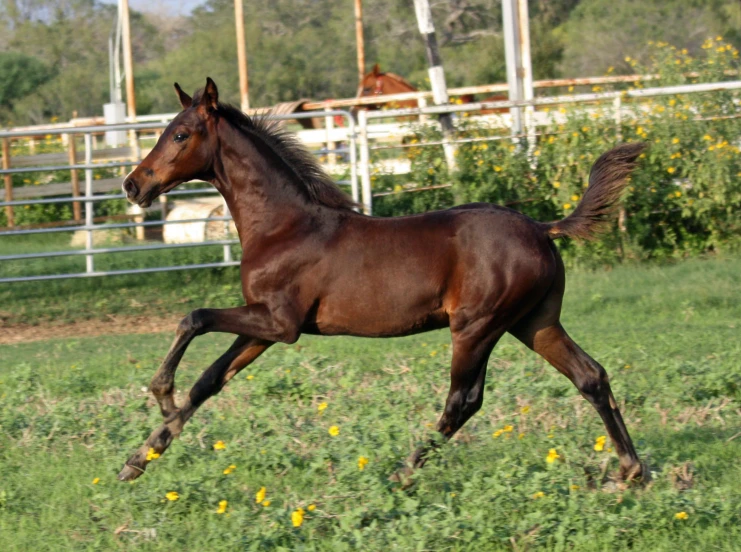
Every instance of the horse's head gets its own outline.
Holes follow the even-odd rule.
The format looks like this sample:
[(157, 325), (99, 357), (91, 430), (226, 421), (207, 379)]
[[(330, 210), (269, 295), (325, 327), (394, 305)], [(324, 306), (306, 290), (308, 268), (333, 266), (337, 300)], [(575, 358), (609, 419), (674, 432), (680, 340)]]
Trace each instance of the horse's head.
[(129, 201), (147, 208), (158, 196), (171, 190), (183, 182), (195, 179), (208, 180), (213, 177), (213, 161), (217, 143), (214, 113), (218, 106), (218, 91), (214, 82), (208, 77), (206, 87), (192, 98), (183, 91), (176, 82), (174, 86), (183, 109), (166, 128), (153, 149), (147, 156), (124, 180), (122, 187)]

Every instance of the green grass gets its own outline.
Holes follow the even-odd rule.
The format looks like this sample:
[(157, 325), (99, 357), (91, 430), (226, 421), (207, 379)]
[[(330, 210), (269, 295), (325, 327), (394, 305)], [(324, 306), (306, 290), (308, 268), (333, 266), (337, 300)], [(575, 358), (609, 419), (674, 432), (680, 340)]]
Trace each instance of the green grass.
[[(569, 274), (563, 321), (573, 337), (606, 367), (639, 453), (651, 466), (654, 481), (646, 488), (595, 484), (587, 474), (616, 471), (615, 453), (594, 451), (595, 438), (605, 433), (596, 413), (554, 369), (507, 336), (491, 356), (483, 410), (419, 472), (416, 486), (408, 492), (393, 491), (386, 478), (412, 449), (429, 435), (446, 397), (450, 357), (448, 332), (391, 340), (304, 337), (294, 346), (275, 346), (197, 412), (179, 440), (132, 485), (114, 479), (122, 463), (160, 421), (152, 400), (143, 390), (173, 337), (166, 334), (90, 337), (0, 347), (0, 550), (135, 549), (244, 550), (608, 550), (737, 550), (741, 535), (741, 373), (737, 367), (741, 352), (741, 259), (687, 261), (672, 266), (623, 267), (607, 272)], [(185, 312), (193, 305), (224, 305), (239, 295), (236, 280), (226, 271), (163, 276), (146, 288), (127, 282), (125, 291), (115, 288), (115, 280), (97, 280), (95, 289), (69, 289), (69, 306), (44, 295), (45, 307), (73, 319), (100, 299), (110, 301), (100, 308), (127, 311), (132, 296), (148, 305), (136, 313)], [(185, 357), (177, 379), (182, 392), (232, 341), (227, 335), (198, 337)], [(291, 526), (291, 511), (316, 505), (298, 529)], [(2, 291), (14, 310), (30, 301), (30, 286), (24, 300)], [(153, 300), (159, 292), (165, 302), (181, 294), (190, 302), (166, 306)], [(255, 504), (255, 493), (264, 485), (270, 506)], [(552, 447), (562, 457), (551, 465), (544, 460)], [(40, 308), (28, 306), (24, 316), (41, 319)], [(221, 500), (229, 501), (226, 515), (215, 513)], [(234, 286), (210, 297), (210, 286)], [(514, 429), (494, 439), (493, 432), (509, 425)], [(364, 470), (357, 469), (360, 455), (370, 459)], [(224, 452), (212, 449), (218, 439), (227, 443)], [(181, 495), (174, 503), (164, 498), (171, 490)], [(341, 428), (338, 437), (328, 435), (332, 424)], [(677, 512), (687, 512), (687, 520), (674, 519)]]

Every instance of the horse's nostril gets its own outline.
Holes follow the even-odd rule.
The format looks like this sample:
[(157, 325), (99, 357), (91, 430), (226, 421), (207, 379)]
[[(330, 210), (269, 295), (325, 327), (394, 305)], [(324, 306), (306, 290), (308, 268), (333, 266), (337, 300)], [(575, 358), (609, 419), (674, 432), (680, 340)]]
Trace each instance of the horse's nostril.
[(125, 192), (130, 196), (136, 196), (138, 192), (138, 189), (135, 182), (130, 178), (124, 181), (123, 187)]

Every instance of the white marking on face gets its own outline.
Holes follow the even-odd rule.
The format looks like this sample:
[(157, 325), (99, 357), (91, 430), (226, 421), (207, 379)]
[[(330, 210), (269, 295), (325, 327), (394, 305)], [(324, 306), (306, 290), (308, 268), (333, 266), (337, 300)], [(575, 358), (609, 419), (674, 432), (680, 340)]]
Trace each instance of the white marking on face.
[(128, 196), (128, 195), (124, 187), (124, 185), (126, 181), (133, 172), (136, 169), (132, 170), (123, 178), (121, 187), (124, 194), (124, 195)]

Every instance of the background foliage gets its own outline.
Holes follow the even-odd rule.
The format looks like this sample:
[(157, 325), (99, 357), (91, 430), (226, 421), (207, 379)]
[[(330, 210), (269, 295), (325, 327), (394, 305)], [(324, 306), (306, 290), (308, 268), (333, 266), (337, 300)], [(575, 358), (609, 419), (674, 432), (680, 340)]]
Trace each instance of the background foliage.
[[(26, 124), (102, 113), (102, 104), (108, 101), (108, 42), (115, 16), (115, 6), (92, 0), (0, 0), (0, 124)], [(650, 54), (643, 48), (648, 40), (667, 41), (696, 53), (707, 36), (724, 35), (735, 47), (740, 45), (741, 6), (733, 0), (636, 0), (613, 2), (606, 0), (530, 0), (530, 7), (534, 73), (536, 78), (599, 75), (612, 65), (618, 73), (633, 70), (624, 60), (626, 55), (642, 60)], [(349, 0), (245, 0), (245, 21), (252, 104), (259, 106), (302, 97), (317, 99), (352, 96), (357, 91), (353, 5)], [(238, 100), (238, 81), (232, 0), (208, 0), (186, 17), (152, 11), (131, 14), (138, 113), (173, 111), (178, 107), (170, 86), (176, 79), (189, 90), (201, 86), (207, 74), (217, 80), (227, 101)], [(453, 86), (503, 82), (505, 74), (500, 0), (448, 0), (432, 3), (448, 81)], [(380, 63), (383, 68), (403, 75), (422, 88), (426, 87), (426, 63), (411, 0), (367, 0), (364, 4), (367, 64)]]

